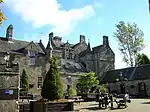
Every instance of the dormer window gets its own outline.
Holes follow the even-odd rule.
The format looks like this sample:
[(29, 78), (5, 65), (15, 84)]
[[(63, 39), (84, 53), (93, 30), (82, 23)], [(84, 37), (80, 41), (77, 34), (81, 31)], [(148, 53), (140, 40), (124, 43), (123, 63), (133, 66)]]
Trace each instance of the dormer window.
[(29, 65), (35, 65), (35, 52), (31, 51), (28, 51), (28, 56), (29, 60), (28, 58)]

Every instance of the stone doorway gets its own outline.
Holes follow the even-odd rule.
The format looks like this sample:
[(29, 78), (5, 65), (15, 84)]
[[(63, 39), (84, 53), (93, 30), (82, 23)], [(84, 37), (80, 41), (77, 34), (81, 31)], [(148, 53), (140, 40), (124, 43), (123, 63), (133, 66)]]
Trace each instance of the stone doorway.
[(122, 83), (120, 85), (120, 92), (121, 94), (125, 94), (125, 85), (126, 84)]
[(141, 83), (138, 83), (139, 92), (138, 96), (141, 97), (147, 97), (146, 84), (143, 82), (139, 82)]

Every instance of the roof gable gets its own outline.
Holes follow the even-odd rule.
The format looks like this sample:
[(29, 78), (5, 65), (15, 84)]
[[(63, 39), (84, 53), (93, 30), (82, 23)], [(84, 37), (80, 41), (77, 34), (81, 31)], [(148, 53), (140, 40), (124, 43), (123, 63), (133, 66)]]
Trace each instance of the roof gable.
[[(0, 52), (8, 52), (13, 51), (24, 53), (22, 51), (26, 48), (30, 46), (31, 42), (24, 41), (18, 40), (13, 39), (12, 41), (8, 41), (6, 40), (0, 39)], [(39, 53), (44, 53), (45, 55), (45, 53), (41, 47), (38, 43), (33, 43), (32, 46), (34, 46)]]

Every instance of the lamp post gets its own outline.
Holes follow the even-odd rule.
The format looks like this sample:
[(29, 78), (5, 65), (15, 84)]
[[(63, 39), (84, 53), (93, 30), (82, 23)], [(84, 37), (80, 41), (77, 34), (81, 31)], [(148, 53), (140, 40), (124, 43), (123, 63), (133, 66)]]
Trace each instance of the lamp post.
[(125, 86), (123, 82), (123, 81), (127, 81), (128, 79), (125, 77), (124, 76), (122, 72), (121, 73), (120, 71), (119, 76), (120, 77), (116, 78), (116, 81), (122, 83), (120, 85), (120, 89), (121, 93), (123, 93), (124, 95), (125, 91)]
[(67, 93), (69, 97), (69, 91), (71, 83), (72, 83), (71, 76), (67, 76), (66, 80), (67, 78)]
[(118, 79), (117, 77), (116, 79), (117, 83), (119, 80), (121, 82), (129, 80), (125, 77), (124, 76), (122, 72), (120, 72), (119, 75)]

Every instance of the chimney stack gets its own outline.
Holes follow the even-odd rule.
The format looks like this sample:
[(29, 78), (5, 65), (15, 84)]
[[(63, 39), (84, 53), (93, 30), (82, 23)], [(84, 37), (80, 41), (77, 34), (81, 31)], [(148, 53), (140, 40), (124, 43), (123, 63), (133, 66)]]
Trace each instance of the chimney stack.
[(108, 36), (103, 36), (103, 45), (108, 46), (109, 46)]
[(84, 35), (80, 35), (80, 43), (84, 43), (85, 41), (85, 36)]
[(12, 40), (13, 32), (13, 25), (9, 25), (6, 32), (6, 37), (8, 41), (11, 41)]
[(54, 34), (52, 31), (50, 34), (49, 32), (49, 39), (52, 38), (53, 38)]

